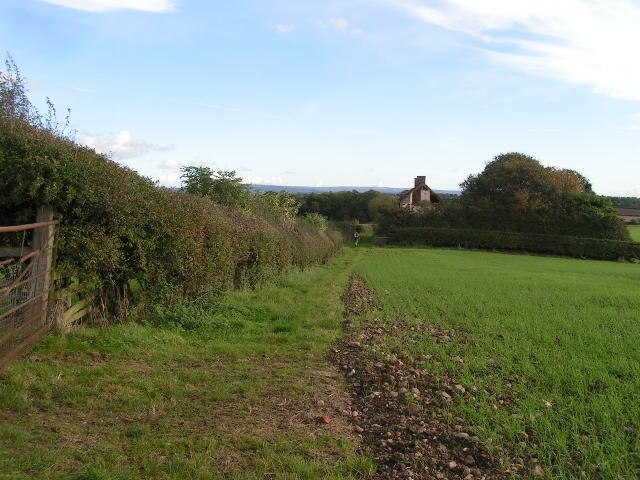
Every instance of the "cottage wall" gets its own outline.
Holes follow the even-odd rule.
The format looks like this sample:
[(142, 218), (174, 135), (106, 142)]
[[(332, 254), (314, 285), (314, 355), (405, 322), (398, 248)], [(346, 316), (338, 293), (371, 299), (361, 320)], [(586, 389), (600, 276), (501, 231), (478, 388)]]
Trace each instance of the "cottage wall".
[(430, 203), (431, 201), (431, 192), (429, 189), (425, 188), (421, 188), (413, 191), (413, 203), (415, 204), (421, 202), (425, 202)]
[(400, 207), (412, 210), (418, 205), (429, 205), (433, 202), (438, 200), (437, 196), (434, 198), (430, 189), (426, 184), (426, 176), (417, 176), (414, 180), (414, 188), (409, 191), (400, 201)]

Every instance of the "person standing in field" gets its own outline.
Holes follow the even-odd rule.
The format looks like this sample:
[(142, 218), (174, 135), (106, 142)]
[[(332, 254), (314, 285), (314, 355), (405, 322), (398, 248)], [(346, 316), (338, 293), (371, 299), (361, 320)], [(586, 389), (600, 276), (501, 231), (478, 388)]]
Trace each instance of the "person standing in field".
[(353, 237), (354, 241), (354, 246), (357, 247), (359, 242), (359, 233), (358, 231), (354, 231)]

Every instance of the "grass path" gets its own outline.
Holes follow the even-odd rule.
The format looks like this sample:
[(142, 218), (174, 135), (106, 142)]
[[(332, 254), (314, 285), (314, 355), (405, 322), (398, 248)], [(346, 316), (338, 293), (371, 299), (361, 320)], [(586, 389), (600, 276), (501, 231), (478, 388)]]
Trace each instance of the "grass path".
[[(253, 292), (237, 292), (226, 297), (215, 313), (191, 307), (177, 308), (172, 313), (180, 322), (193, 326), (193, 330), (161, 328), (135, 323), (99, 328), (83, 328), (65, 336), (51, 336), (25, 358), (0, 374), (0, 478), (23, 479), (235, 479), (358, 478), (374, 469), (370, 461), (358, 456), (348, 423), (340, 412), (346, 398), (340, 387), (342, 379), (326, 359), (326, 352), (340, 335), (342, 307), (339, 297), (353, 268), (365, 253), (348, 248), (344, 254), (325, 266), (290, 276), (279, 283)], [(326, 414), (334, 420), (328, 425), (320, 425), (315, 418)]]

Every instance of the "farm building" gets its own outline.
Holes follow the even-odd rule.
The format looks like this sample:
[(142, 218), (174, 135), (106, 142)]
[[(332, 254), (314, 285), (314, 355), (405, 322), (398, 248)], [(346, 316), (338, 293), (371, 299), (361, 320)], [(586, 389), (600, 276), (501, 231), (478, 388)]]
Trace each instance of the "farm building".
[(625, 223), (640, 224), (640, 209), (636, 208), (617, 208), (616, 210), (621, 218)]
[(400, 207), (412, 211), (422, 208), (428, 208), (435, 203), (439, 203), (440, 199), (439, 196), (426, 185), (426, 176), (416, 176), (414, 183), (414, 187), (410, 190), (402, 194), (400, 202)]

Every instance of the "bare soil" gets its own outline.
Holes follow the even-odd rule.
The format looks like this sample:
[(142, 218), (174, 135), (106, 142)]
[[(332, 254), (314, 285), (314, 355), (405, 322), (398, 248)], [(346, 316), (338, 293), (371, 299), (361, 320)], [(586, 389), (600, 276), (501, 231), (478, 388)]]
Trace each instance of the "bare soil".
[(468, 433), (468, 428), (463, 419), (453, 417), (447, 410), (447, 404), (470, 395), (465, 388), (444, 375), (437, 376), (418, 366), (418, 360), (407, 355), (381, 355), (381, 349), (371, 347), (384, 344), (384, 339), (392, 336), (433, 335), (439, 341), (447, 341), (456, 333), (428, 325), (412, 326), (400, 321), (391, 326), (383, 324), (374, 318), (379, 302), (362, 277), (353, 276), (342, 298), (345, 305), (345, 336), (332, 353), (333, 360), (344, 373), (352, 400), (350, 416), (355, 430), (361, 436), (363, 453), (372, 456), (378, 464), (377, 479), (501, 479), (518, 474), (501, 466), (501, 459), (491, 455), (480, 439)]

